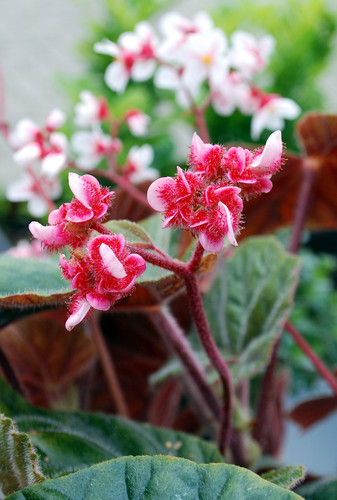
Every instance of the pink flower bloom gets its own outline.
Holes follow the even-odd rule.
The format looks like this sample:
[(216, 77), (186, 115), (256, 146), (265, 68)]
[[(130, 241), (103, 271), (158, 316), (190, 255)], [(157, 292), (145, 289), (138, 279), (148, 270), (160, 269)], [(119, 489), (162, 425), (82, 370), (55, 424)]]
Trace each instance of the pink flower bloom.
[(148, 190), (148, 202), (154, 210), (162, 212), (164, 216), (163, 228), (175, 225), (187, 230), (191, 230), (198, 237), (204, 249), (211, 252), (219, 252), (223, 246), (224, 236), (234, 245), (238, 245), (234, 235), (240, 230), (240, 222), (243, 205), (242, 196), (247, 197), (270, 191), (272, 184), (269, 177), (281, 167), (281, 157), (283, 148), (280, 131), (276, 131), (268, 139), (265, 148), (252, 152), (239, 147), (226, 150), (218, 145), (206, 144), (194, 133), (189, 159), (190, 169), (184, 172), (179, 167), (176, 178), (167, 177), (158, 179), (152, 183)]
[(127, 112), (125, 116), (125, 120), (128, 127), (129, 127), (130, 131), (134, 136), (139, 137), (144, 137), (147, 133), (150, 117), (141, 111), (136, 109)]
[(85, 127), (87, 126), (91, 126), (103, 121), (107, 118), (109, 112), (107, 103), (105, 98), (96, 98), (89, 90), (85, 90), (80, 93), (80, 97), (81, 101), (75, 106), (75, 117), (74, 121), (76, 125)]
[(110, 136), (103, 133), (99, 127), (97, 127), (91, 131), (80, 131), (74, 133), (71, 139), (71, 145), (75, 153), (79, 155), (76, 162), (79, 167), (84, 170), (89, 171), (95, 168), (103, 158), (111, 153), (115, 153), (120, 151), (122, 147), (121, 141), (118, 138), (114, 139)]
[(123, 93), (130, 78), (136, 81), (144, 81), (150, 78), (153, 74), (156, 66), (155, 57), (157, 44), (155, 35), (149, 23), (145, 22), (140, 22), (135, 27), (135, 31), (121, 34), (117, 44), (106, 39), (95, 44), (94, 49), (96, 52), (109, 55), (117, 59), (107, 67), (105, 74), (105, 83), (112, 89), (119, 93)]
[(101, 187), (97, 179), (89, 175), (80, 176), (74, 173), (69, 173), (69, 185), (75, 197), (71, 202), (62, 204), (60, 208), (53, 211), (49, 214), (48, 220), (49, 226), (43, 226), (38, 222), (34, 221), (30, 223), (29, 228), (34, 238), (38, 239), (50, 250), (64, 247), (69, 245), (75, 248), (84, 246), (88, 240), (96, 222), (104, 220), (108, 209), (111, 204), (113, 193), (106, 188)]
[(134, 286), (136, 278), (146, 270), (146, 264), (143, 258), (136, 254), (130, 254), (127, 249), (124, 235), (108, 235), (94, 237), (89, 243), (86, 254), (82, 253), (74, 254), (68, 262), (64, 255), (60, 255), (60, 264), (64, 277), (71, 281), (71, 286), (76, 292), (71, 302), (71, 314), (66, 323), (66, 328), (70, 330), (84, 319), (91, 308), (106, 311), (119, 299), (131, 291)]
[(15, 258), (21, 258), (42, 259), (47, 256), (46, 252), (43, 248), (42, 243), (36, 240), (29, 242), (26, 240), (19, 240), (16, 246), (13, 247), (5, 252)]
[(152, 163), (154, 156), (152, 146), (145, 144), (139, 147), (134, 145), (130, 150), (127, 157), (125, 168), (123, 174), (126, 178), (132, 182), (136, 183), (141, 182), (145, 180), (151, 180), (157, 178), (159, 173), (157, 169), (151, 168), (150, 165)]

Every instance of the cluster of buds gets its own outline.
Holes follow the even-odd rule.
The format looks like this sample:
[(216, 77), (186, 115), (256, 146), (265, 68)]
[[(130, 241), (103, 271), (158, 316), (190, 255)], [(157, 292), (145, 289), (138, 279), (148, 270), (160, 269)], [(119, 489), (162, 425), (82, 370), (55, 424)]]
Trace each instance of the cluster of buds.
[(163, 213), (165, 218), (162, 227), (170, 227), (175, 225), (190, 231), (199, 238), (201, 244), (206, 251), (218, 252), (222, 249), (225, 235), (233, 245), (237, 245), (235, 234), (239, 231), (243, 204), (243, 199), (247, 199), (258, 194), (269, 192), (272, 187), (271, 176), (280, 168), (283, 147), (280, 131), (275, 131), (268, 139), (264, 148), (253, 151), (239, 147), (234, 147), (227, 149), (219, 145), (206, 144), (194, 133), (189, 160), (190, 168), (185, 172), (178, 166), (176, 178), (168, 177), (160, 178), (153, 182), (149, 188), (147, 198), (152, 208)]
[(7, 139), (9, 145), (14, 151), (13, 160), (24, 169), (24, 176), (7, 187), (6, 195), (10, 201), (28, 201), (29, 211), (36, 216), (43, 216), (48, 211), (48, 200), (57, 199), (61, 193), (61, 187), (57, 175), (66, 167), (67, 159), (67, 139), (65, 135), (57, 130), (64, 124), (66, 118), (63, 112), (55, 108), (48, 116), (43, 127), (39, 127), (29, 119), (20, 120), (13, 131), (9, 132)]
[(101, 187), (97, 179), (90, 175), (80, 176), (74, 173), (69, 173), (69, 185), (75, 197), (70, 203), (65, 203), (58, 209), (50, 213), (47, 226), (42, 226), (39, 222), (33, 221), (29, 226), (32, 235), (37, 239), (49, 250), (53, 250), (68, 247), (71, 255), (68, 262), (64, 254), (60, 254), (60, 264), (64, 277), (71, 281), (71, 288), (77, 291), (72, 298), (70, 307), (71, 313), (66, 323), (66, 328), (70, 330), (85, 318), (91, 308), (105, 311), (119, 299), (133, 288), (136, 277), (143, 273), (146, 267), (145, 261), (137, 254), (130, 254), (127, 249), (125, 240), (123, 235), (106, 234), (93, 237), (89, 242), (93, 230), (104, 231), (102, 224), (106, 217), (112, 201), (113, 193), (109, 192), (107, 188)]
[(130, 79), (137, 81), (144, 81), (154, 76), (154, 84), (159, 88), (175, 91), (178, 104), (183, 107), (190, 107), (200, 99), (202, 86), (207, 83), (209, 91), (208, 100), (218, 114), (226, 116), (232, 114), (237, 106), (244, 113), (253, 114), (252, 137), (257, 140), (264, 128), (275, 130), (283, 127), (285, 119), (294, 119), (299, 115), (300, 109), (294, 101), (274, 94), (268, 95), (261, 92), (267, 99), (257, 98), (254, 77), (266, 68), (275, 45), (273, 37), (266, 35), (258, 39), (249, 33), (239, 30), (233, 33), (228, 41), (225, 33), (219, 28), (214, 26), (213, 22), (207, 13), (199, 12), (191, 20), (176, 12), (170, 12), (159, 18), (159, 38), (150, 24), (144, 21), (136, 25), (134, 32), (123, 33), (115, 43), (107, 39), (95, 44), (94, 51), (112, 56), (114, 60), (108, 66), (105, 73), (106, 84), (116, 92), (123, 93)]

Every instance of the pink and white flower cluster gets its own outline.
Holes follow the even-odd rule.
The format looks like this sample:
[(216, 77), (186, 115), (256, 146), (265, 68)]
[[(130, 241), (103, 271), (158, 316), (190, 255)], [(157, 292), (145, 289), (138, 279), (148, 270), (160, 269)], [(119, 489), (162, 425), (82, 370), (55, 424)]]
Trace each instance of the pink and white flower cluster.
[(42, 226), (37, 220), (30, 223), (29, 228), (34, 238), (39, 239), (45, 248), (52, 250), (69, 247), (71, 256), (68, 261), (64, 254), (60, 255), (60, 265), (65, 278), (71, 280), (71, 288), (76, 291), (72, 298), (70, 307), (71, 313), (66, 323), (66, 328), (70, 330), (85, 318), (91, 308), (105, 311), (117, 300), (133, 289), (136, 277), (145, 272), (146, 264), (142, 257), (136, 254), (130, 254), (127, 249), (125, 240), (123, 235), (106, 234), (94, 237), (89, 241), (93, 230), (101, 231), (105, 229), (101, 224), (105, 219), (114, 194), (106, 188), (101, 187), (97, 179), (90, 175), (80, 176), (74, 173), (69, 173), (69, 184), (75, 198), (69, 203), (62, 204), (60, 208), (51, 212), (48, 219), (49, 226)]
[(115, 59), (108, 65), (105, 75), (106, 84), (113, 90), (120, 93), (124, 92), (129, 80), (144, 81), (154, 76), (154, 82), (157, 87), (174, 91), (178, 104), (184, 107), (190, 107), (200, 99), (202, 87), (207, 84), (209, 92), (209, 101), (219, 115), (231, 115), (236, 107), (253, 116), (252, 129), (252, 137), (257, 140), (264, 128), (275, 130), (284, 126), (284, 119), (294, 119), (299, 115), (300, 109), (294, 101), (271, 94), (267, 99), (256, 99), (254, 77), (266, 68), (275, 45), (273, 37), (267, 35), (257, 38), (242, 30), (235, 31), (228, 40), (224, 31), (215, 26), (207, 13), (199, 12), (191, 20), (176, 12), (168, 12), (159, 21), (160, 38), (148, 22), (137, 23), (134, 32), (123, 33), (116, 43), (106, 40), (95, 44), (94, 48), (97, 52), (111, 56)]
[(64, 124), (66, 118), (64, 113), (58, 109), (54, 109), (48, 116), (43, 127), (39, 128), (31, 119), (20, 120), (13, 131), (9, 132), (7, 139), (9, 145), (14, 151), (13, 160), (24, 169), (24, 176), (9, 186), (6, 191), (6, 197), (11, 201), (28, 201), (28, 208), (32, 215), (41, 216), (47, 212), (48, 208), (47, 199), (57, 199), (61, 194), (61, 186), (57, 177), (60, 172), (66, 167), (68, 142), (66, 136), (57, 130)]
[(165, 218), (162, 227), (170, 227), (175, 225), (190, 231), (199, 238), (201, 244), (206, 251), (218, 252), (222, 249), (225, 236), (233, 245), (237, 245), (235, 234), (239, 231), (243, 206), (243, 199), (247, 199), (258, 194), (270, 192), (272, 185), (270, 178), (281, 166), (283, 146), (280, 131), (276, 131), (270, 135), (264, 148), (253, 151), (239, 147), (234, 147), (227, 149), (219, 145), (205, 144), (196, 133), (193, 138), (189, 160), (190, 168), (185, 172), (178, 166), (176, 178), (166, 177), (158, 179), (151, 184), (148, 191), (148, 201), (152, 208), (163, 213)]

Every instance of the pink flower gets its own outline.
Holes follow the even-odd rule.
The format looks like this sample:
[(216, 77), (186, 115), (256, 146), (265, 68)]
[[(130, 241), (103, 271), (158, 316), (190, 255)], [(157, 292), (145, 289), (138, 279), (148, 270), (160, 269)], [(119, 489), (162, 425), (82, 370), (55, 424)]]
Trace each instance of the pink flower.
[(71, 314), (66, 323), (66, 328), (70, 330), (84, 319), (91, 308), (106, 311), (120, 298), (131, 291), (135, 283), (136, 278), (146, 270), (146, 264), (143, 258), (136, 254), (130, 254), (127, 249), (124, 235), (97, 236), (89, 242), (86, 255), (82, 252), (74, 253), (68, 262), (64, 255), (60, 255), (60, 264), (64, 277), (71, 281), (71, 288), (76, 291), (71, 303)]
[(148, 202), (154, 210), (162, 212), (164, 216), (162, 228), (176, 225), (188, 230), (199, 237), (201, 244), (206, 251), (219, 252), (223, 246), (224, 236), (234, 245), (238, 245), (234, 235), (239, 231), (243, 204), (242, 197), (249, 197), (263, 192), (267, 192), (273, 187), (269, 177), (281, 167), (281, 157), (283, 148), (280, 131), (275, 131), (269, 138), (264, 148), (253, 152), (239, 147), (226, 150), (220, 145), (206, 144), (194, 133), (189, 160), (190, 169), (184, 172), (179, 166), (176, 178), (167, 177), (158, 179), (152, 183), (148, 190)]
[(41, 241), (48, 249), (52, 250), (70, 245), (74, 248), (83, 247), (88, 240), (96, 222), (104, 220), (108, 209), (111, 204), (113, 193), (106, 188), (101, 187), (97, 179), (89, 175), (80, 176), (74, 173), (69, 173), (69, 185), (75, 197), (71, 202), (62, 204), (60, 208), (55, 210), (49, 214), (48, 220), (49, 226), (43, 226), (38, 222), (34, 221), (30, 223), (29, 228), (33, 236)]

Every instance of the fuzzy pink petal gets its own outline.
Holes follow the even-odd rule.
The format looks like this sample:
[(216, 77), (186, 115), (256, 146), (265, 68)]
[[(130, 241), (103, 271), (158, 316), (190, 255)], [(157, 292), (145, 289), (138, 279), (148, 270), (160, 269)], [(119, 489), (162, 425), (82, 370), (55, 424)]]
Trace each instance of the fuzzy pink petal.
[(100, 189), (99, 183), (96, 178), (88, 174), (84, 175), (84, 177), (70, 171), (69, 176), (69, 185), (72, 192), (77, 199), (87, 208), (91, 208), (92, 196), (92, 188), (96, 189)]
[(42, 226), (38, 221), (34, 221), (29, 224), (29, 229), (34, 238), (38, 239), (45, 244), (49, 245), (53, 245), (66, 244), (64, 241), (63, 229), (59, 226)]
[(170, 177), (164, 177), (158, 179), (151, 184), (148, 189), (147, 195), (147, 199), (149, 204), (154, 210), (159, 211), (165, 211), (166, 205), (162, 199), (160, 191), (164, 186), (172, 186), (175, 184), (175, 180)]
[(223, 238), (215, 239), (211, 238), (208, 234), (207, 232), (201, 232), (200, 231), (199, 236), (200, 243), (205, 250), (209, 252), (216, 253), (220, 252), (222, 250), (224, 241), (223, 242)]
[(132, 270), (135, 275), (136, 273), (136, 276), (140, 276), (146, 269), (146, 263), (145, 261), (140, 255), (136, 254), (131, 254), (125, 259), (125, 263), (132, 267)]
[(177, 212), (174, 213), (174, 214), (165, 218), (162, 224), (161, 228), (163, 229), (169, 226), (172, 220), (177, 214)]
[(84, 299), (78, 303), (78, 305), (76, 309), (67, 320), (65, 326), (68, 331), (70, 331), (83, 320), (89, 311), (91, 307), (89, 303), (85, 300)]
[(86, 299), (90, 306), (94, 308), (94, 309), (106, 311), (110, 308), (111, 304), (111, 301), (97, 294), (92, 293), (88, 293), (87, 295), (86, 293)]
[(193, 155), (195, 157), (199, 159), (200, 159), (200, 156), (205, 145), (201, 138), (200, 138), (196, 132), (193, 135), (192, 143), (191, 148), (191, 152)]
[(218, 204), (219, 211), (220, 210), (226, 217), (228, 229), (226, 233), (226, 235), (228, 239), (232, 245), (236, 246), (238, 245), (234, 235), (230, 212), (228, 208), (224, 203), (220, 202)]
[(80, 211), (73, 208), (71, 208), (67, 211), (66, 220), (70, 222), (78, 223), (85, 222), (92, 219), (94, 214), (93, 212), (94, 211), (89, 208), (83, 207)]
[(102, 243), (99, 248), (99, 252), (101, 256), (103, 262), (110, 274), (117, 279), (121, 279), (126, 277), (127, 275), (123, 265), (116, 256), (112, 249), (104, 243)]

